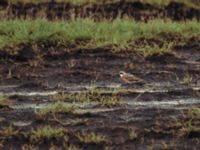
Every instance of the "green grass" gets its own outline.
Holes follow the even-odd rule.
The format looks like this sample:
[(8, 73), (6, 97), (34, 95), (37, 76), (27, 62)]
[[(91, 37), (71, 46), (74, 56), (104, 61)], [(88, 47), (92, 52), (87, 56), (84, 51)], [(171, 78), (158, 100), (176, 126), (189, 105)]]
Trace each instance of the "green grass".
[(141, 46), (140, 47), (136, 49), (136, 51), (144, 55), (145, 56), (150, 56), (154, 54), (162, 55), (167, 53), (171, 53), (173, 49), (173, 44), (171, 41), (170, 43), (166, 43), (161, 47), (160, 47), (157, 45), (156, 44), (152, 45), (147, 45), (149, 44)]
[(110, 107), (116, 106), (120, 105), (121, 99), (122, 99), (121, 96), (116, 93), (108, 94), (107, 96), (103, 91), (92, 89), (94, 90), (89, 90), (85, 92), (81, 93), (65, 93), (67, 94), (62, 93), (52, 96), (51, 99), (55, 100), (53, 101), (57, 101), (61, 103), (63, 102), (61, 101), (76, 101), (84, 103), (91, 102), (98, 102), (101, 106)]
[(66, 140), (64, 141), (68, 141), (68, 137), (63, 130), (64, 129), (58, 128), (54, 128), (50, 126), (46, 126), (39, 128), (35, 130), (30, 131), (29, 133), (25, 133), (25, 136), (28, 137), (31, 142), (36, 143), (41, 143), (45, 141), (46, 140), (56, 139), (63, 138)]
[(7, 106), (9, 105), (8, 98), (7, 96), (1, 95), (0, 96), (0, 107)]
[(48, 114), (52, 114), (63, 113), (70, 113), (74, 112), (75, 108), (76, 107), (66, 105), (65, 103), (59, 101), (57, 102), (56, 103), (51, 105), (48, 107), (37, 112), (38, 115), (40, 116), (44, 116)]
[(186, 73), (182, 80), (183, 83), (187, 84), (192, 83), (193, 79), (193, 76), (187, 73), (187, 75)]
[[(17, 49), (21, 45), (32, 45), (36, 47), (35, 45), (44, 44), (52, 45), (56, 46), (61, 45), (69, 46), (70, 45), (74, 45), (79, 48), (92, 48), (101, 47), (112, 46), (115, 51), (120, 51), (126, 49), (130, 47), (129, 43), (140, 38), (151, 38), (156, 37), (163, 33), (180, 35), (181, 37), (188, 38), (193, 36), (200, 37), (200, 24), (196, 20), (185, 22), (175, 22), (158, 20), (154, 20), (147, 23), (140, 22), (136, 22), (132, 20), (122, 19), (116, 19), (115, 21), (111, 22), (108, 21), (96, 22), (90, 19), (80, 19), (68, 21), (62, 21), (50, 22), (44, 19), (38, 19), (36, 20), (18, 20), (0, 21), (0, 49), (11, 49), (14, 54), (13, 49)], [(146, 48), (142, 45), (144, 52)]]

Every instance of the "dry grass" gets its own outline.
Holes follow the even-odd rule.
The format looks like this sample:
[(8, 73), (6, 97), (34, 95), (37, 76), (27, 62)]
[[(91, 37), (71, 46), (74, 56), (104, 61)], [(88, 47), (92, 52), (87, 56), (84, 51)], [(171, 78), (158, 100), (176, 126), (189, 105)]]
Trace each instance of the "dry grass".
[(86, 143), (94, 143), (98, 144), (108, 142), (107, 138), (105, 138), (107, 137), (101, 134), (98, 134), (93, 132), (91, 133), (86, 133), (78, 134), (77, 137), (81, 142)]

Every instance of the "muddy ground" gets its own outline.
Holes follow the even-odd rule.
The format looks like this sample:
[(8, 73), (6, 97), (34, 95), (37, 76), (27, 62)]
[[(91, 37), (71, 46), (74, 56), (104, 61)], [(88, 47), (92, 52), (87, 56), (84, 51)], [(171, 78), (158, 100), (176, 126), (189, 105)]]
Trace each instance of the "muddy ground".
[[(18, 55), (12, 56), (1, 53), (0, 70), (1, 93), (9, 97), (5, 105), (0, 106), (0, 142), (1, 149), (46, 149), (54, 146), (57, 149), (69, 149), (72, 144), (82, 149), (156, 149), (198, 149), (200, 146), (200, 140), (199, 125), (199, 114), (191, 113), (191, 109), (200, 107), (200, 45), (198, 39), (191, 39), (187, 44), (174, 47), (174, 52), (170, 54), (156, 55), (145, 57), (137, 53), (123, 52), (115, 53), (106, 48), (90, 49), (73, 49), (54, 51), (50, 48), (42, 51), (38, 50), (37, 54), (34, 54), (30, 47), (22, 49)], [(55, 103), (55, 97), (61, 93), (65, 95), (72, 93), (82, 93), (92, 89), (100, 90), (102, 95), (111, 95), (115, 92), (121, 101), (113, 106), (103, 106), (96, 102), (88, 102), (70, 101), (65, 97), (64, 102), (68, 105), (77, 107), (75, 112), (48, 114), (44, 117), (38, 116), (37, 112)], [(49, 139), (45, 138), (36, 143), (26, 134), (35, 129), (42, 127), (46, 125), (50, 125), (64, 130), (64, 133), (70, 138), (64, 141), (63, 137), (57, 138), (53, 137)], [(136, 75), (144, 80), (146, 84), (125, 84), (119, 79), (119, 70), (124, 70)], [(105, 135), (107, 140), (96, 144), (94, 141), (87, 142), (81, 141), (77, 137), (78, 134), (87, 134), (90, 133), (99, 133)], [(134, 134), (133, 138), (130, 137), (131, 130)], [(7, 127), (11, 127), (10, 131)]]
[[(28, 3), (24, 4), (22, 3), (10, 4), (4, 1), (0, 2), (0, 19), (8, 19), (19, 18), (23, 19), (27, 18), (31, 18), (35, 19), (39, 17), (46, 18), (50, 20), (61, 19), (84, 18), (89, 17), (98, 20), (107, 19), (112, 20), (118, 17), (130, 17), (136, 20), (141, 21), (146, 21), (157, 18), (164, 19), (170, 19), (178, 21), (183, 20), (200, 19), (200, 9), (194, 8), (189, 7), (182, 3), (172, 2), (165, 6), (158, 6), (146, 3), (143, 3), (139, 1), (135, 1), (131, 2), (121, 1), (113, 3), (105, 4), (92, 4), (74, 5), (70, 3), (42, 3), (38, 4)], [(200, 3), (197, 0), (196, 3)]]
[[(113, 52), (109, 48), (83, 49), (79, 49), (73, 46), (64, 46), (56, 47), (51, 45), (39, 46), (35, 49), (28, 45), (21, 46), (18, 54), (13, 54), (6, 50), (0, 50), (0, 95), (6, 96), (4, 102), (0, 102), (0, 149), (5, 150), (24, 150), (69, 149), (100, 150), (104, 149), (109, 150), (128, 150), (136, 149), (140, 150), (149, 149), (173, 149), (198, 150), (200, 146), (200, 134), (199, 130), (200, 124), (199, 112), (195, 108), (200, 108), (200, 39), (193, 37), (184, 44), (180, 45), (175, 45), (172, 53), (161, 55), (144, 56), (138, 53), (129, 51)], [(37, 5), (31, 4), (23, 5), (19, 4), (13, 5), (9, 5), (6, 3), (0, 5), (1, 12), (0, 16), (7, 19), (18, 18), (35, 18), (39, 16), (47, 17), (49, 19), (55, 18), (68, 19), (71, 17), (71, 12), (77, 16), (74, 17), (93, 17), (98, 20), (104, 18), (113, 19), (120, 15), (132, 17), (137, 20), (147, 20), (155, 18), (163, 18), (175, 20), (185, 20), (195, 18), (200, 19), (200, 10), (186, 7), (182, 4), (173, 2), (163, 8), (138, 2), (126, 3), (122, 2), (108, 5), (94, 5), (74, 6), (70, 4), (43, 4)], [(100, 97), (119, 99), (115, 104), (103, 105), (97, 101), (98, 97), (94, 95), (92, 101), (81, 102), (77, 99), (69, 98), (70, 94), (77, 94), (84, 95), (85, 92), (94, 90), (101, 92)], [(30, 132), (43, 127), (46, 125), (61, 129), (63, 135), (58, 137), (55, 135), (49, 138), (45, 137), (39, 138), (32, 140)], [(40, 116), (38, 112), (46, 109), (57, 101), (61, 101), (68, 107), (75, 107), (74, 111), (54, 113), (48, 113), (44, 116)], [(119, 79), (119, 70), (123, 70), (136, 75), (144, 80), (145, 84), (126, 84)], [(79, 140), (78, 135), (86, 136), (90, 133), (101, 134), (105, 136), (105, 140), (98, 142), (90, 137), (89, 141)], [(173, 41), (173, 36), (168, 38)]]

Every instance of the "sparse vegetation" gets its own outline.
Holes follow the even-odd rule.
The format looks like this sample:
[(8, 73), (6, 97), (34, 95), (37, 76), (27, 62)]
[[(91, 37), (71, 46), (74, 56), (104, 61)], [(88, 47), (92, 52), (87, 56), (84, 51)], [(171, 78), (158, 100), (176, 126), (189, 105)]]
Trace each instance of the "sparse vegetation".
[(7, 96), (1, 95), (0, 96), (0, 107), (5, 106), (7, 102), (8, 98)]
[(183, 83), (190, 84), (188, 83), (192, 83), (193, 79), (192, 75), (188, 74), (186, 74), (183, 78)]
[(28, 133), (25, 133), (25, 136), (28, 137), (31, 142), (36, 143), (41, 143), (45, 141), (46, 140), (54, 139), (59, 140), (57, 139), (62, 138), (66, 141), (68, 141), (68, 136), (64, 131), (62, 128), (56, 128), (49, 126), (46, 126), (39, 128)]
[(53, 99), (57, 101), (76, 101), (84, 103), (85, 102), (98, 102), (102, 106), (110, 107), (119, 105), (121, 100), (121, 96), (116, 93), (105, 95), (107, 94), (103, 93), (100, 91), (93, 89), (94, 90), (89, 90), (85, 92), (79, 93), (65, 93), (67, 94), (62, 93), (52, 96), (52, 100)]
[(173, 43), (166, 43), (161, 47), (157, 46), (159, 45), (154, 44), (153, 46), (147, 45), (142, 46), (137, 49), (137, 51), (144, 55), (145, 56), (150, 56), (154, 54), (161, 55), (168, 53), (171, 53), (173, 48)]
[(52, 114), (63, 113), (73, 113), (75, 109), (75, 107), (73, 106), (69, 106), (66, 104), (62, 102), (59, 101), (57, 102), (56, 103), (51, 105), (48, 107), (37, 112), (38, 115), (40, 116), (44, 116), (48, 114)]
[(73, 68), (76, 66), (76, 60), (72, 60), (74, 59), (70, 60), (67, 64), (68, 68), (72, 69)]
[(180, 128), (178, 132), (178, 136), (181, 137), (187, 136), (191, 133), (200, 133), (200, 108), (194, 108), (190, 110), (186, 113), (186, 121), (181, 121), (176, 124), (179, 126), (180, 126)]
[(130, 129), (129, 132), (129, 136), (130, 140), (135, 140), (138, 136), (135, 129)]
[(69, 149), (67, 150), (82, 150), (82, 149), (75, 145), (70, 144), (67, 148)]
[(3, 137), (0, 139), (8, 138), (19, 134), (19, 130), (14, 128), (14, 127), (10, 125), (11, 126), (6, 127), (2, 130), (0, 132), (0, 137)]
[(50, 96), (50, 100), (51, 99), (55, 101), (57, 101), (60, 102), (58, 101), (63, 102), (69, 100), (69, 97), (70, 95), (63, 92), (60, 92), (60, 93)]
[(22, 146), (21, 149), (22, 150), (39, 150), (36, 146), (27, 144), (26, 144)]
[(9, 67), (8, 71), (7, 78), (8, 79), (12, 78), (12, 71)]
[(97, 144), (104, 143), (108, 142), (108, 138), (107, 140), (106, 136), (102, 135), (103, 134), (99, 134), (92, 132), (90, 133), (81, 133), (80, 135), (80, 132), (77, 136), (77, 137), (81, 142), (88, 143), (96, 143)]

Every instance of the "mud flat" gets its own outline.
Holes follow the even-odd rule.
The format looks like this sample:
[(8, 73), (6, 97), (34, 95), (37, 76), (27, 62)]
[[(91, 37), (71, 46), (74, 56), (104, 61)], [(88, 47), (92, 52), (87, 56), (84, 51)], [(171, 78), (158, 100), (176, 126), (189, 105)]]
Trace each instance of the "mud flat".
[[(0, 149), (7, 150), (60, 150), (64, 149), (69, 150), (103, 150), (130, 150), (135, 149), (139, 150), (150, 149), (191, 149), (198, 150), (200, 146), (200, 49), (199, 6), (197, 0), (193, 0), (191, 5), (177, 1), (162, 5), (153, 5), (152, 3), (136, 1), (119, 1), (111, 3), (86, 3), (77, 5), (73, 3), (10, 3), (3, 1), (0, 6), (0, 16), (3, 20), (0, 24)], [(121, 70), (131, 73), (144, 80), (144, 84), (126, 84), (120, 80), (119, 74)], [(156, 18), (161, 20), (149, 21)], [(187, 22), (175, 22), (183, 20)], [(37, 19), (41, 17), (46, 19)]]
[[(200, 73), (199, 51), (197, 51), (198, 47), (193, 55), (185, 49), (191, 46), (186, 46), (181, 50), (176, 50), (176, 55), (171, 55), (144, 57), (135, 53), (130, 54), (114, 53), (107, 51), (87, 51), (86, 53), (79, 51), (64, 55), (62, 58), (54, 57), (44, 60), (43, 67), (30, 67), (26, 61), (21, 61), (13, 64), (12, 59), (1, 62), (1, 84), (0, 88), (3, 101), (0, 109), (0, 133), (1, 147), (4, 149), (44, 149), (49, 148), (64, 149), (64, 147), (79, 149), (146, 149), (150, 148), (161, 149), (198, 149), (200, 136), (199, 127), (200, 87), (199, 75)], [(131, 72), (144, 79), (146, 83), (142, 85), (135, 84), (131, 85), (124, 84), (119, 78), (118, 72), (122, 69), (128, 70)], [(8, 66), (12, 69), (12, 75), (8, 78), (9, 71)], [(74, 64), (72, 68), (68, 65), (72, 60)]]

